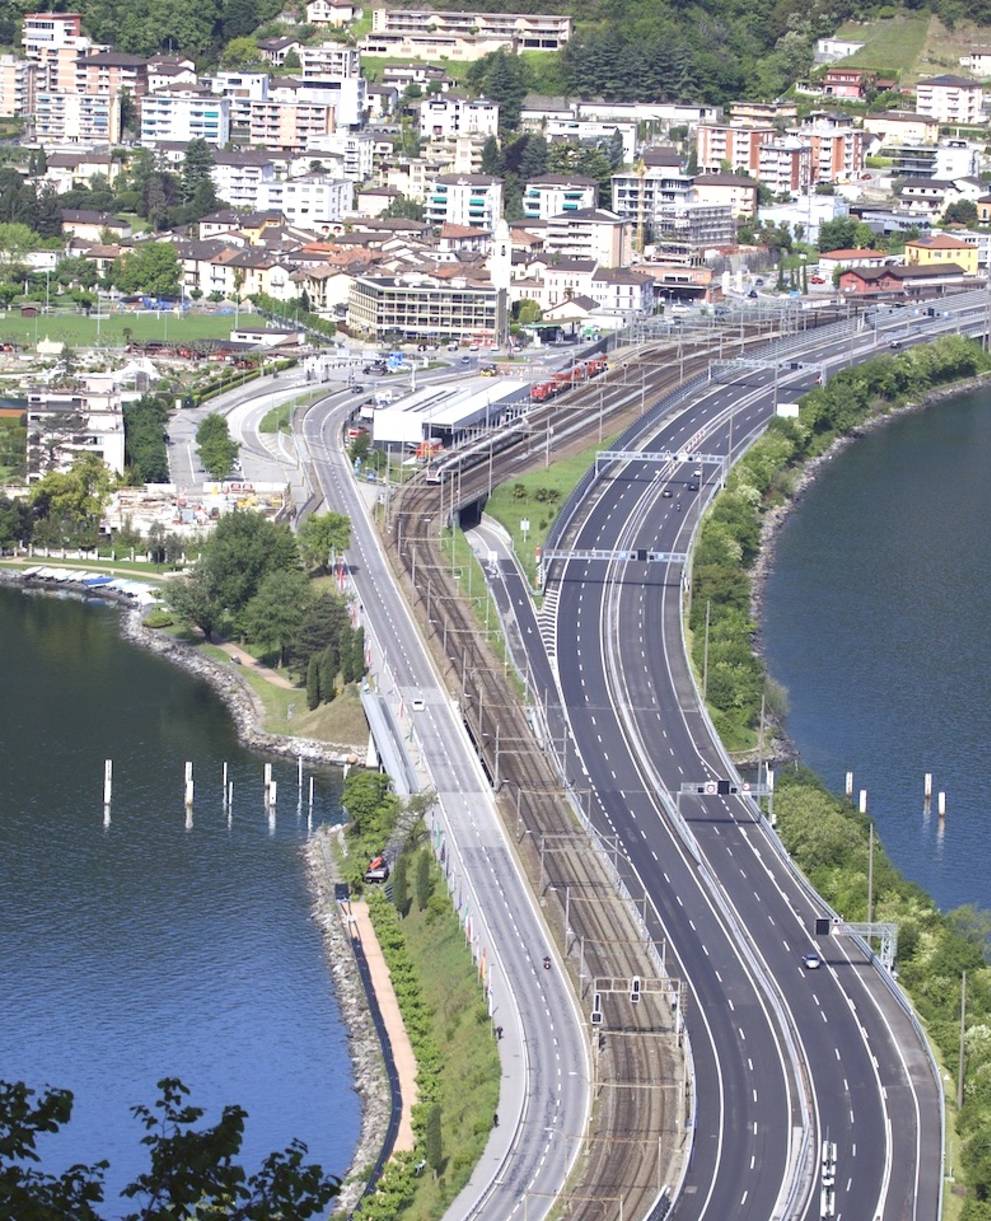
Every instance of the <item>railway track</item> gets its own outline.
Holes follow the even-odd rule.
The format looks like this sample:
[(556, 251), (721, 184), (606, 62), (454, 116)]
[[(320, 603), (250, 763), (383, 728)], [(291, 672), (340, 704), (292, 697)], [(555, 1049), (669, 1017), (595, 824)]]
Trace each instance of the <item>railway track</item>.
[[(443, 463), (440, 480), (419, 476), (401, 488), (388, 508), (386, 550), (406, 588), (478, 752), (499, 792), (499, 808), (564, 959), (573, 975), (581, 1009), (588, 1014), (593, 1067), (593, 1108), (588, 1132), (561, 1131), (560, 1138), (580, 1143), (581, 1154), (555, 1214), (580, 1221), (627, 1221), (654, 1216), (655, 1206), (675, 1189), (688, 1151), (691, 1089), (682, 1031), (684, 989), (662, 969), (663, 947), (650, 939), (633, 913), (630, 892), (635, 883), (620, 858), (610, 865), (608, 846), (584, 820), (564, 790), (546, 743), (539, 742), (506, 667), (489, 646), (444, 554), (443, 534), (458, 508), (483, 496), (499, 483), (544, 460), (585, 442), (597, 420), (599, 433), (629, 422), (645, 404), (706, 367), (717, 347), (709, 342), (680, 346), (678, 354), (649, 347), (605, 375), (527, 414), (528, 429), (519, 431), (502, 450), (475, 446), (462, 462), (454, 452)], [(750, 331), (740, 335), (738, 351), (767, 334)]]

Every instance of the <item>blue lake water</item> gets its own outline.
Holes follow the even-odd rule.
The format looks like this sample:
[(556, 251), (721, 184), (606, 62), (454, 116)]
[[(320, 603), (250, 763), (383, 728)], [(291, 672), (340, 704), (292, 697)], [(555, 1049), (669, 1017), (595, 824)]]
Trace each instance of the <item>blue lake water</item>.
[[(301, 850), (307, 838), (307, 809), (298, 810), (295, 767), (289, 760), (274, 763), (280, 796), (274, 828), (262, 808), (263, 760), (239, 748), (228, 712), (206, 684), (119, 638), (116, 609), (0, 588), (0, 1057), (0, 1077), (69, 1088), (77, 1095), (72, 1123), (42, 1146), (48, 1169), (107, 1156), (111, 1162), (105, 1216), (119, 1216), (126, 1206), (116, 1195), (146, 1164), (130, 1106), (153, 1100), (160, 1077), (181, 1076), (212, 1120), (224, 1104), (237, 1103), (249, 1112), (243, 1159), (254, 1169), (264, 1154), (301, 1137), (327, 1170), (346, 1171), (361, 1119), (347, 1046), (306, 881)], [(317, 778), (314, 824), (340, 820), (340, 780), (332, 775)], [(187, 827), (182, 797), (184, 761), (192, 760), (197, 788), (191, 829)], [(104, 758), (115, 761), (111, 826), (103, 826), (102, 777)], [(235, 790), (230, 826), (222, 806), (221, 768), (226, 759)]]
[[(842, 792), (845, 770), (854, 770), (856, 789), (867, 788), (870, 806), (889, 854), (909, 877), (926, 888), (944, 908), (970, 902), (991, 907), (991, 866), (986, 825), (991, 807), (991, 634), (991, 393), (983, 390), (935, 404), (922, 413), (903, 416), (845, 449), (829, 464), (781, 529), (761, 627), (770, 670), (790, 691), (787, 727), (802, 756), (836, 791)], [(946, 826), (923, 812), (923, 773), (934, 773), (934, 788), (947, 793)]]

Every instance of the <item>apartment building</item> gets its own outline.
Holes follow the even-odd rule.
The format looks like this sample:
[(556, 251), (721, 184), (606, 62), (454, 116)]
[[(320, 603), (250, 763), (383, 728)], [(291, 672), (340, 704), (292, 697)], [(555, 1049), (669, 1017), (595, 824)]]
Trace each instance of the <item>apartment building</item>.
[(360, 75), (360, 56), (356, 49), (340, 42), (330, 41), (310, 46), (300, 45), (298, 52), (301, 67), (299, 73), (305, 81), (315, 77), (356, 77)]
[(797, 133), (802, 140), (809, 143), (811, 150), (811, 169), (813, 182), (832, 183), (851, 180), (861, 173), (864, 167), (865, 145), (865, 134), (861, 129), (814, 126)]
[(728, 166), (733, 173), (749, 173), (756, 176), (759, 168), (761, 147), (764, 143), (775, 140), (779, 134), (776, 128), (771, 126), (740, 126), (720, 124), (699, 124), (696, 134), (696, 149), (698, 169), (703, 172), (721, 172)]
[(934, 118), (939, 122), (966, 125), (982, 123), (983, 90), (979, 81), (950, 74), (919, 80), (916, 87), (916, 109), (922, 115)]
[(264, 184), (274, 181), (276, 177), (276, 164), (267, 153), (257, 150), (226, 151), (218, 148), (214, 153), (214, 164), (211, 169), (211, 177), (218, 197), (236, 209), (258, 210), (259, 189)]
[(930, 115), (925, 115), (915, 112), (892, 111), (866, 115), (863, 126), (865, 133), (879, 136), (885, 149), (890, 145), (922, 145), (935, 144), (939, 136), (939, 120)]
[(314, 25), (323, 25), (342, 26), (360, 18), (363, 10), (350, 0), (310, 0), (306, 7), (306, 23)]
[(618, 325), (623, 325), (653, 312), (654, 282), (651, 277), (626, 267), (608, 268), (600, 265), (592, 275), (590, 295), (601, 311), (614, 316)]
[(80, 454), (93, 454), (100, 458), (114, 474), (123, 475), (125, 461), (123, 413), (121, 396), (117, 390), (78, 388), (59, 390), (35, 386), (27, 391), (27, 479), (30, 484), (52, 470), (67, 471)]
[(598, 184), (596, 180), (576, 175), (546, 174), (539, 178), (527, 181), (523, 193), (523, 210), (526, 219), (548, 220), (552, 217), (595, 208), (598, 196)]
[(272, 178), (260, 183), (255, 207), (262, 211), (280, 211), (290, 225), (304, 229), (317, 229), (339, 221), (354, 210), (354, 183), (348, 179), (336, 178), (320, 173), (311, 173), (283, 180)]
[(421, 274), (410, 273), (399, 276), (381, 277), (357, 276), (352, 283), (348, 304), (347, 319), (350, 328), (373, 339), (398, 336), (408, 339), (446, 339), (483, 338), (495, 334), (497, 318), (497, 292), (491, 285), (471, 282), (462, 276), (442, 281)]
[(632, 163), (635, 158), (638, 141), (636, 122), (611, 121), (576, 118), (569, 114), (562, 113), (545, 121), (540, 129), (548, 141), (599, 142), (611, 142), (618, 131), (622, 144), (622, 158), (624, 163)]
[(785, 138), (761, 144), (758, 171), (759, 182), (776, 194), (808, 194), (812, 183), (812, 146), (797, 138)]
[(141, 144), (152, 145), (167, 142), (185, 143), (198, 139), (219, 148), (229, 143), (231, 136), (231, 102), (227, 97), (219, 96), (208, 89), (199, 89), (177, 84), (169, 89), (144, 97), (141, 106)]
[(45, 146), (68, 144), (113, 145), (121, 141), (121, 96), (81, 94), (61, 91), (39, 92), (35, 96), (34, 112), (31, 117), (35, 141)]
[(682, 169), (676, 157), (671, 162), (648, 164), (645, 153), (643, 172), (627, 171), (612, 175), (612, 212), (631, 219), (636, 225), (643, 219), (645, 236), (648, 240), (655, 232), (661, 217), (685, 208), (693, 198), (693, 177)]
[(81, 32), (81, 15), (77, 13), (34, 13), (24, 15), (22, 27), (22, 47), (25, 55), (36, 67), (36, 89), (46, 91), (70, 90), (74, 87), (75, 61), (80, 51), (90, 48), (90, 42)]
[(729, 114), (731, 125), (765, 127), (773, 125), (789, 125), (797, 122), (798, 112), (797, 103), (786, 99), (779, 99), (774, 101), (766, 102), (738, 101), (731, 104)]
[(572, 18), (566, 15), (472, 12), (437, 10), (417, 10), (397, 8), (375, 8), (373, 12), (372, 33), (376, 35), (388, 34), (405, 36), (443, 34), (466, 40), (494, 41), (514, 50), (560, 50), (571, 38)]
[(419, 104), (419, 131), (421, 138), (429, 140), (453, 138), (460, 135), (480, 135), (486, 138), (498, 134), (499, 108), (497, 104), (483, 98), (470, 98), (458, 93), (450, 92), (436, 97), (427, 97)]
[(726, 173), (716, 173), (697, 176), (693, 182), (693, 202), (726, 206), (730, 208), (732, 216), (737, 220), (752, 218), (757, 214), (757, 182), (744, 176)]
[(946, 234), (936, 234), (931, 236), (905, 241), (905, 257), (906, 265), (928, 268), (953, 264), (960, 268), (966, 275), (976, 275), (978, 270), (978, 248), (970, 243)]
[(287, 101), (270, 98), (264, 101), (254, 100), (249, 101), (248, 137), (252, 145), (284, 151), (300, 151), (310, 146), (311, 142), (334, 132), (334, 108), (326, 104), (298, 101)]
[(177, 56), (158, 55), (149, 59), (147, 68), (148, 92), (153, 93), (177, 84), (197, 85), (198, 78), (193, 60)]
[(425, 220), (433, 226), (451, 224), (491, 230), (502, 216), (503, 200), (503, 185), (500, 179), (481, 174), (443, 174), (436, 177), (428, 187), (425, 204)]
[(341, 168), (342, 176), (356, 182), (364, 182), (372, 177), (374, 162), (374, 150), (375, 140), (372, 133), (365, 131), (333, 131), (332, 133), (311, 138), (305, 150), (317, 159), (322, 151), (341, 159)]
[(30, 61), (7, 54), (0, 56), (0, 117), (11, 117), (27, 115), (33, 109), (36, 66)]
[(132, 99), (139, 99), (148, 92), (148, 64), (145, 58), (111, 50), (87, 53), (77, 56), (75, 72), (75, 90), (80, 93), (115, 96), (126, 91)]
[(332, 130), (341, 127), (357, 127), (363, 123), (367, 104), (367, 82), (363, 76), (314, 76), (302, 81), (291, 78), (276, 78), (271, 85), (269, 96), (272, 100), (295, 101), (332, 107), (334, 119)]
[(730, 205), (698, 202), (692, 199), (661, 208), (652, 218), (649, 239), (666, 258), (676, 257), (688, 263), (697, 262), (700, 254), (707, 249), (736, 244), (737, 224)]
[(603, 209), (589, 208), (548, 218), (544, 246), (547, 253), (569, 259), (592, 260), (604, 269), (627, 266), (632, 260), (632, 225), (629, 220)]

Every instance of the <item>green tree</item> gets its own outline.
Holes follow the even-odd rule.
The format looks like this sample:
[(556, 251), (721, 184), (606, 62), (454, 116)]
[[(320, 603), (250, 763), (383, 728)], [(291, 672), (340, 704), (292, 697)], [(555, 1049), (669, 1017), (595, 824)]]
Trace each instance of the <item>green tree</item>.
[(304, 564), (310, 569), (318, 569), (328, 565), (331, 553), (335, 552), (339, 554), (347, 550), (351, 540), (351, 525), (348, 516), (332, 511), (309, 516), (299, 528), (297, 539)]
[(304, 620), (311, 595), (309, 581), (303, 571), (281, 568), (276, 568), (267, 573), (262, 579), (256, 592), (244, 609), (243, 625), (250, 640), (278, 650), (280, 664), (285, 666), (290, 642), (298, 632)]
[(431, 1105), (427, 1115), (424, 1131), (424, 1154), (428, 1163), (435, 1174), (439, 1173), (443, 1164), (442, 1126), (442, 1113), (440, 1104), (435, 1102)]
[(529, 88), (530, 76), (528, 64), (523, 58), (500, 50), (473, 62), (467, 72), (467, 81), (470, 86), (499, 105), (499, 124), (502, 131), (514, 132), (518, 129), (522, 102)]
[(207, 563), (201, 558), (194, 567), (180, 577), (165, 583), (163, 596), (166, 603), (181, 619), (198, 627), (204, 634), (206, 640), (210, 641), (223, 620), (225, 607), (214, 574)]
[(417, 855), (415, 881), (415, 893), (418, 910), (422, 911), (426, 909), (433, 888), (430, 856), (428, 850), (422, 848)]
[(299, 56), (294, 49), (290, 49), (283, 60), (282, 67), (284, 71), (289, 72), (296, 70), (300, 70), (302, 66)]
[(28, 224), (17, 222), (0, 223), (0, 266), (7, 271), (22, 264), (26, 254), (39, 244), (39, 237)]
[(343, 599), (330, 592), (324, 592), (314, 599), (308, 607), (306, 614), (293, 642), (292, 651), (292, 665), (300, 676), (304, 675), (311, 657), (331, 647), (335, 652), (334, 676), (338, 671), (341, 639), (350, 631), (349, 613)]
[(309, 658), (306, 673), (306, 686), (307, 708), (312, 711), (319, 705), (321, 697), (320, 670), (319, 657), (315, 654)]
[(391, 782), (387, 776), (379, 772), (351, 770), (345, 782), (342, 797), (342, 803), (355, 834), (359, 836), (368, 828), (377, 826), (383, 810), (390, 801), (395, 802), (390, 792)]
[(164, 299), (173, 299), (179, 296), (180, 266), (178, 253), (172, 243), (161, 241), (142, 242), (130, 252), (115, 260), (111, 272), (111, 278), (115, 287), (127, 294), (143, 294)]
[(503, 171), (503, 161), (497, 137), (491, 134), (484, 143), (482, 152), (481, 169), (482, 173), (493, 176), (499, 176)]
[(516, 316), (518, 322), (522, 325), (532, 324), (538, 322), (542, 319), (542, 311), (538, 303), (534, 299), (524, 298), (517, 303)]
[(320, 681), (321, 698), (323, 702), (332, 702), (336, 697), (336, 683), (339, 666), (338, 654), (334, 645), (330, 643), (319, 655)]
[(408, 913), (410, 902), (408, 869), (409, 863), (409, 854), (404, 851), (399, 856), (392, 873), (392, 879), (393, 901), (397, 910), (404, 918)]
[(199, 425), (196, 434), (198, 456), (204, 467), (215, 479), (223, 479), (228, 475), (238, 454), (238, 446), (230, 436), (228, 424), (224, 417), (216, 414), (205, 416)]
[(263, 61), (254, 38), (249, 36), (232, 38), (224, 48), (221, 57), (221, 68), (232, 71), (243, 71), (248, 69), (261, 67)]
[(260, 514), (252, 511), (236, 511), (222, 517), (202, 552), (200, 562), (210, 572), (220, 603), (237, 620), (259, 588), (266, 575), (274, 570), (299, 568), (299, 555), (294, 539), (287, 525), (273, 523)]
[(96, 454), (84, 454), (77, 457), (68, 471), (50, 471), (32, 485), (30, 503), (36, 518), (49, 521), (66, 541), (95, 531), (113, 486), (113, 475)]
[(211, 172), (215, 164), (215, 159), (212, 150), (204, 139), (193, 139), (187, 146), (184, 154), (181, 178), (181, 196), (184, 203), (191, 203), (196, 198), (198, 189), (208, 183), (211, 193), (213, 189)]
[(403, 195), (399, 195), (391, 201), (382, 214), (385, 219), (407, 219), (419, 221), (423, 221), (425, 210), (424, 205)]

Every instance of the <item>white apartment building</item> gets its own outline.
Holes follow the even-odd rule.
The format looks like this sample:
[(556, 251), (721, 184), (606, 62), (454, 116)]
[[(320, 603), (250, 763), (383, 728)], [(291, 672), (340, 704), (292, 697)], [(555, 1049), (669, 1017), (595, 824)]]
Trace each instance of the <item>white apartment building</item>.
[(461, 135), (451, 138), (430, 140), (421, 151), (421, 158), (434, 167), (432, 173), (473, 174), (481, 172), (484, 148), (487, 138), (479, 133), (471, 135)]
[(565, 213), (548, 219), (544, 247), (548, 253), (570, 259), (591, 260), (606, 269), (627, 266), (632, 260), (632, 226), (630, 221), (603, 209), (590, 208), (571, 213)]
[(485, 137), (494, 136), (498, 132), (499, 108), (497, 104), (483, 98), (469, 98), (459, 94), (450, 93), (423, 99), (419, 107), (419, 132), (421, 137), (428, 140), (452, 138), (461, 135), (481, 135)]
[(971, 72), (978, 78), (985, 79), (991, 75), (991, 48), (973, 48), (970, 53), (959, 58), (959, 66)]
[(256, 208), (260, 211), (281, 211), (290, 225), (304, 229), (314, 229), (339, 221), (354, 210), (354, 183), (348, 179), (334, 178), (326, 174), (312, 173), (282, 180), (273, 179), (259, 184)]
[(919, 114), (934, 118), (942, 123), (973, 125), (982, 123), (983, 91), (980, 83), (974, 80), (949, 74), (919, 80), (916, 87), (917, 109)]
[(306, 154), (313, 154), (313, 159), (318, 159), (321, 151), (342, 158), (342, 172), (344, 177), (356, 182), (366, 181), (372, 177), (374, 162), (374, 151), (375, 139), (373, 134), (369, 132), (334, 131), (329, 134), (311, 138), (305, 147)]
[(121, 96), (98, 95), (59, 91), (36, 93), (32, 122), (35, 139), (43, 145), (80, 144), (99, 145), (118, 144), (121, 137)]
[(362, 9), (351, 0), (310, 0), (306, 7), (306, 24), (342, 26), (361, 17)]
[(653, 308), (654, 282), (651, 277), (625, 267), (611, 268), (598, 266), (592, 276), (590, 294), (602, 311), (615, 315), (617, 322), (621, 325), (650, 314)]
[(313, 76), (301, 82), (289, 83), (283, 80), (274, 82), (269, 94), (270, 100), (294, 101), (332, 107), (334, 119), (332, 129), (340, 127), (357, 127), (363, 123), (367, 102), (367, 82), (363, 76)]
[(453, 224), (492, 231), (502, 216), (503, 202), (503, 185), (500, 179), (481, 174), (460, 175), (444, 174), (436, 177), (428, 187), (425, 204), (425, 221), (434, 226)]
[(463, 276), (441, 282), (421, 274), (411, 273), (394, 277), (355, 277), (351, 287), (347, 317), (349, 327), (372, 338), (400, 334), (406, 338), (481, 338), (493, 335), (496, 330), (497, 292), (491, 285), (470, 283)]
[(548, 118), (541, 128), (548, 141), (570, 141), (579, 142), (610, 141), (618, 130), (622, 140), (623, 158), (624, 162), (630, 163), (634, 162), (637, 145), (637, 124), (632, 122), (615, 122), (579, 119), (567, 114), (563, 114), (556, 117)]
[(683, 210), (693, 198), (693, 178), (677, 164), (645, 166), (643, 176), (629, 170), (612, 176), (612, 211), (631, 220), (637, 225), (643, 219), (645, 236), (648, 240), (658, 226), (661, 217), (677, 210)]
[(344, 43), (332, 41), (309, 46), (301, 45), (298, 54), (301, 66), (299, 71), (304, 80), (316, 77), (356, 77), (360, 75), (360, 57), (358, 51)]
[(5, 117), (28, 115), (33, 107), (34, 96), (35, 64), (28, 60), (9, 55), (0, 55), (0, 116)]
[(697, 176), (693, 181), (692, 202), (730, 207), (734, 219), (746, 219), (757, 215), (757, 184), (753, 179), (740, 175), (725, 173), (715, 173)]
[(214, 164), (211, 170), (211, 175), (218, 198), (226, 202), (234, 209), (259, 210), (258, 200), (260, 187), (264, 184), (274, 181), (276, 177), (276, 167), (274, 162), (265, 152), (253, 150), (233, 151), (229, 152), (219, 149), (214, 154)]
[(60, 390), (36, 387), (27, 391), (27, 480), (34, 483), (50, 470), (67, 471), (80, 454), (95, 454), (117, 475), (123, 474), (125, 461), (123, 414), (121, 395), (115, 390), (70, 389)]
[(758, 180), (775, 194), (803, 195), (808, 193), (812, 184), (812, 147), (798, 138), (785, 138), (761, 144), (758, 171)]
[(207, 89), (198, 89), (180, 84), (158, 93), (146, 95), (141, 102), (141, 144), (153, 145), (166, 141), (185, 143), (198, 139), (219, 148), (225, 146), (231, 139), (231, 103), (227, 97), (219, 96)]
[(523, 194), (523, 211), (526, 219), (546, 220), (565, 213), (582, 211), (596, 207), (598, 193), (598, 184), (596, 180), (576, 175), (547, 174), (526, 183)]
[(420, 10), (380, 7), (373, 10), (372, 34), (428, 35), (438, 33), (466, 40), (476, 39), (501, 43), (516, 50), (560, 50), (571, 37), (572, 19), (568, 15), (474, 12), (439, 10)]

